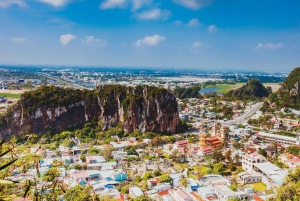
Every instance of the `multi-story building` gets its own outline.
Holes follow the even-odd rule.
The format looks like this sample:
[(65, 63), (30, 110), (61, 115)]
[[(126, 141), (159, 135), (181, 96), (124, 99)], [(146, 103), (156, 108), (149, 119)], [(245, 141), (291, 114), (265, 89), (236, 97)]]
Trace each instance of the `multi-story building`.
[(264, 157), (261, 155), (260, 155), (256, 152), (251, 154), (242, 155), (242, 168), (246, 171), (251, 173), (252, 171), (253, 173), (254, 168), (254, 164), (257, 163), (261, 163), (266, 161), (265, 157)]
[(300, 143), (300, 142), (299, 138), (293, 137), (284, 136), (280, 135), (272, 134), (263, 132), (259, 132), (259, 137), (267, 142), (275, 142), (284, 145), (299, 145)]

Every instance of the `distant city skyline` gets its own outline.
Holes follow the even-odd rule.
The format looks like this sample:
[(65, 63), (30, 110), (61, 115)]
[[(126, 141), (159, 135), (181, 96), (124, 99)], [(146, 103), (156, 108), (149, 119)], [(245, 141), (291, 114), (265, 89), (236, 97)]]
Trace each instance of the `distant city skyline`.
[(94, 66), (133, 67), (159, 68), (218, 69), (223, 70), (230, 69), (276, 71), (288, 71), (300, 65), (300, 2), (296, 0), (284, 1), (275, 0), (271, 1), (221, 0), (103, 0), (90, 1), (80, 0), (0, 0), (0, 65)]

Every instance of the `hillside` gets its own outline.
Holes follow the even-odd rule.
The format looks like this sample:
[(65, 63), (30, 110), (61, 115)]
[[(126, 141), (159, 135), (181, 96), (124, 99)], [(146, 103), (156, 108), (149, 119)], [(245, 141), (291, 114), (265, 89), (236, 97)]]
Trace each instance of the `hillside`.
[(201, 87), (199, 86), (192, 86), (190, 87), (185, 88), (183, 87), (178, 87), (174, 89), (174, 95), (178, 98), (182, 99), (189, 98), (200, 98), (202, 97), (199, 92), (201, 89)]
[(271, 101), (276, 102), (278, 107), (288, 107), (300, 110), (300, 67), (297, 67), (292, 71), (282, 84), (278, 92), (270, 97)]
[(124, 131), (131, 133), (137, 130), (144, 132), (171, 133), (175, 133), (179, 122), (176, 97), (165, 89), (147, 86), (127, 87), (119, 85), (106, 85), (100, 87), (96, 90), (84, 90), (64, 89), (53, 87), (42, 86), (36, 90), (23, 93), (20, 99), (15, 105), (11, 106), (5, 115), (1, 116), (0, 123), (0, 135), (7, 136), (12, 134), (29, 133), (34, 133), (38, 134), (48, 131), (52, 133), (60, 132), (68, 128), (79, 126), (86, 122), (97, 121), (101, 121), (103, 125), (103, 131), (120, 123), (123, 127)]
[(266, 97), (269, 95), (269, 91), (257, 80), (258, 79), (252, 78), (244, 85), (240, 88), (233, 90), (229, 91), (226, 95), (225, 93), (225, 97), (229, 97), (241, 99), (252, 99)]

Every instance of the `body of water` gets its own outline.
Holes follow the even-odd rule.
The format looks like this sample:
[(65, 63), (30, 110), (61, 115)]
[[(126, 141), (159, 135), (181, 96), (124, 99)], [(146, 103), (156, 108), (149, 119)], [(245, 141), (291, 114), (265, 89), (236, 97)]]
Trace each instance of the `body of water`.
[[(217, 90), (221, 89), (219, 88), (204, 88), (200, 90), (199, 93), (202, 94), (214, 92)], [(219, 93), (217, 94), (221, 94), (223, 93)]]

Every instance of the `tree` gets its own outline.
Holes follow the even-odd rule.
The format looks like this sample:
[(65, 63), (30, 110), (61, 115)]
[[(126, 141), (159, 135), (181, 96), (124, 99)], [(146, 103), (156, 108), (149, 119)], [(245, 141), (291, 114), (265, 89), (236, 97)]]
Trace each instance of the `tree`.
[(238, 165), (240, 164), (240, 157), (237, 153), (234, 157), (235, 161), (235, 164)]
[(103, 157), (104, 157), (106, 161), (110, 161), (112, 158), (112, 149), (110, 148), (106, 148), (102, 151)]
[[(88, 186), (77, 185), (74, 187), (69, 188), (63, 196), (65, 201), (91, 201), (93, 200), (91, 194), (91, 188)], [(103, 200), (101, 199), (100, 199), (101, 201)]]
[(300, 155), (300, 147), (296, 146), (290, 146), (287, 148), (287, 152), (294, 155)]
[(258, 153), (259, 154), (265, 157), (267, 156), (267, 152), (263, 149), (259, 148)]
[(134, 199), (133, 201), (155, 201), (149, 197), (148, 197), (144, 195), (142, 196), (140, 196)]
[(205, 175), (205, 171), (204, 171), (203, 167), (199, 166), (197, 166), (193, 169), (195, 169), (196, 176), (198, 180), (201, 180), (204, 175)]
[(179, 181), (180, 185), (184, 188), (187, 188), (189, 184), (189, 182), (187, 178), (183, 175), (182, 174)]
[(207, 163), (208, 168), (208, 172), (206, 173), (211, 174), (213, 170), (213, 161), (211, 157), (212, 156), (205, 155), (205, 158), (204, 158), (206, 165)]
[(270, 201), (298, 201), (300, 200), (300, 196), (299, 191), (300, 193), (300, 167), (297, 167), (294, 171), (290, 171), (290, 172), (286, 178), (285, 182), (280, 186), (277, 189), (277, 191), (275, 197), (271, 198)]
[(148, 179), (152, 178), (152, 173), (148, 171), (144, 174), (143, 179), (143, 180), (147, 181)]
[(238, 198), (232, 198), (228, 199), (228, 201), (240, 201), (240, 199)]
[(220, 161), (224, 160), (224, 157), (221, 151), (222, 150), (215, 150), (213, 153), (212, 157), (216, 162), (220, 162)]
[(214, 163), (213, 169), (214, 173), (222, 175), (226, 168), (224, 164), (220, 162), (215, 164)]
[(163, 183), (171, 183), (172, 180), (169, 174), (164, 174), (160, 176), (160, 182)]
[(228, 161), (232, 158), (231, 157), (232, 152), (230, 148), (229, 150), (225, 152), (225, 157)]

